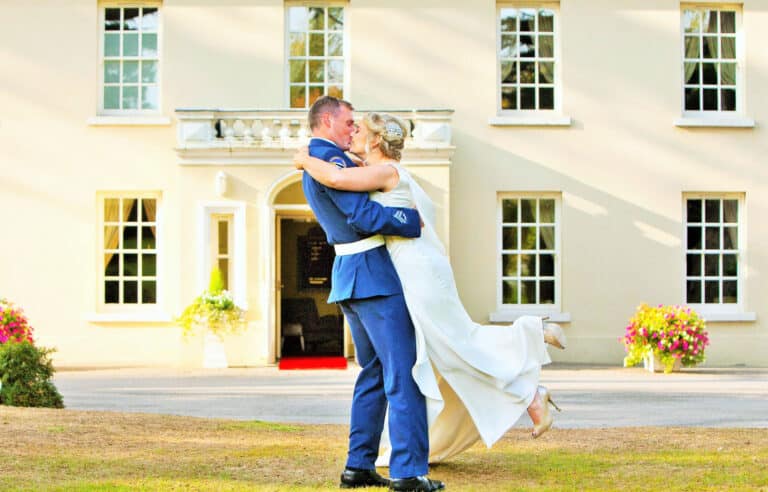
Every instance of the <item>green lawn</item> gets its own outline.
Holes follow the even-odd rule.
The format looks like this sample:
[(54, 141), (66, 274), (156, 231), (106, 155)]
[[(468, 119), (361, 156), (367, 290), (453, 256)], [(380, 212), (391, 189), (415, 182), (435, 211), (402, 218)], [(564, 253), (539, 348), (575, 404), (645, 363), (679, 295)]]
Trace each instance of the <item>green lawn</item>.
[[(0, 453), (0, 490), (122, 491), (153, 490), (337, 490), (338, 475), (344, 463), (347, 427), (338, 425), (294, 425), (135, 414), (0, 407), (0, 427), (4, 439)], [(490, 451), (479, 445), (447, 462), (432, 467), (430, 476), (446, 481), (449, 490), (691, 490), (768, 490), (768, 429), (640, 428), (622, 429), (554, 430), (534, 442), (524, 429), (514, 429)]]

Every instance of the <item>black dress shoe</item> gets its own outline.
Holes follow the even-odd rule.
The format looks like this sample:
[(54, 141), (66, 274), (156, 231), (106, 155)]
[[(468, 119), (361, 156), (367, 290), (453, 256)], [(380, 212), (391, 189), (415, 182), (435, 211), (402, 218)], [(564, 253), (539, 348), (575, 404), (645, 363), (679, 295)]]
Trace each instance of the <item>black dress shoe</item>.
[(404, 478), (396, 479), (392, 479), (390, 485), (390, 490), (398, 491), (429, 492), (445, 489), (444, 483), (440, 481), (430, 479), (425, 476), (419, 476), (417, 477)]
[(342, 472), (340, 482), (340, 488), (351, 488), (374, 487), (386, 487), (390, 485), (390, 480), (387, 479), (378, 474), (375, 470), (353, 470), (347, 468)]

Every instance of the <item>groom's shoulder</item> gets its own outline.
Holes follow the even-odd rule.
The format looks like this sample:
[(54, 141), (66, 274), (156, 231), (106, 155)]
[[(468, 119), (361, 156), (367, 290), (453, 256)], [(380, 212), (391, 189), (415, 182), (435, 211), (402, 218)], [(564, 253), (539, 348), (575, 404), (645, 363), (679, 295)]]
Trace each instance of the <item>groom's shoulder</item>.
[(342, 150), (333, 144), (323, 140), (315, 139), (311, 141), (309, 148), (311, 155), (334, 164), (339, 167), (347, 167), (349, 164), (346, 156)]

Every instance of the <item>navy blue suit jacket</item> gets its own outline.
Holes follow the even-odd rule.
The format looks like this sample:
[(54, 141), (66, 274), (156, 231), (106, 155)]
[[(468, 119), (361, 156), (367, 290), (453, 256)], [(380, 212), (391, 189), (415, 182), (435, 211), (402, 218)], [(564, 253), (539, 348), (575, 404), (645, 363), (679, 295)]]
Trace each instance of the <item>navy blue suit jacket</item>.
[[(353, 192), (337, 190), (322, 185), (305, 172), (303, 176), (303, 190), (308, 202), (324, 231), (330, 244), (349, 243), (377, 234), (417, 237), (421, 234), (421, 225), (417, 210), (408, 208), (386, 207), (369, 199), (367, 192)], [(358, 299), (403, 293), (401, 285), (385, 245), (360, 253), (335, 257), (333, 265), (329, 303), (352, 299)], [(309, 154), (342, 167), (351, 167), (355, 164), (333, 142), (313, 137), (309, 145)]]

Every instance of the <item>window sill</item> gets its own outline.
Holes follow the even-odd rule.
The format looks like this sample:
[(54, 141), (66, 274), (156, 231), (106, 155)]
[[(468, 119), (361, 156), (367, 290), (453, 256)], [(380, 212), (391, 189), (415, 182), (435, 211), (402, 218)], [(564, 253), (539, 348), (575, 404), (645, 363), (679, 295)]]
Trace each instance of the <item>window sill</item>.
[(570, 116), (539, 114), (534, 114), (526, 115), (501, 115), (489, 118), (488, 123), (492, 126), (553, 126), (566, 127), (571, 126), (572, 120)]
[(700, 317), (704, 319), (707, 323), (726, 322), (752, 322), (756, 321), (757, 317), (755, 312), (735, 312), (731, 313), (725, 312), (715, 312), (697, 311)]
[(520, 311), (501, 310), (490, 313), (489, 318), (490, 322), (496, 323), (499, 322), (514, 322), (520, 317), (529, 315), (540, 316), (546, 316), (548, 317), (547, 321), (557, 323), (567, 323), (571, 322), (571, 317), (570, 313), (565, 313), (553, 311), (540, 310)]
[(142, 311), (144, 312), (104, 313), (100, 313), (94, 312), (85, 314), (84, 319), (89, 322), (96, 323), (171, 323), (172, 317), (166, 313), (158, 311)]
[(103, 115), (92, 117), (87, 119), (88, 126), (169, 126), (171, 123), (171, 117), (156, 115), (152, 116), (146, 115)]
[(754, 128), (756, 125), (754, 119), (746, 117), (734, 116), (725, 116), (716, 115), (712, 116), (684, 116), (675, 120), (674, 125), (678, 127), (691, 128)]

